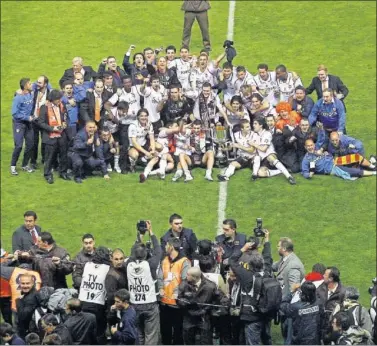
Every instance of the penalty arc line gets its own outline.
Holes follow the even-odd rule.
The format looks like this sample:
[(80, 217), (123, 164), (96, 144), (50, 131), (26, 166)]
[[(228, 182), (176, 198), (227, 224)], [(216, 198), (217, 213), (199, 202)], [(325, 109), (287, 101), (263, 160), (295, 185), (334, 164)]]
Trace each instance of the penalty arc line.
[[(222, 234), (222, 223), (225, 218), (225, 212), (227, 200), (227, 191), (228, 181), (220, 182), (219, 192), (218, 209), (218, 220), (217, 235)], [(227, 40), (233, 40), (234, 30), (234, 19), (236, 0), (230, 0), (229, 3), (228, 25), (227, 36)]]

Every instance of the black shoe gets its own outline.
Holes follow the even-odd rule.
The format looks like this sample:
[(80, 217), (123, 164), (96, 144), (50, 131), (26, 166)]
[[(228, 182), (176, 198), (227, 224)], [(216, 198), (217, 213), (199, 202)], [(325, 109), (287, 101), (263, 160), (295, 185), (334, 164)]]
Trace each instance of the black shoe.
[(251, 177), (251, 181), (255, 182), (258, 178), (258, 176), (256, 175), (252, 175)]
[(288, 179), (289, 183), (292, 185), (296, 185), (296, 181), (293, 176), (290, 176)]
[(67, 173), (62, 173), (60, 174), (60, 178), (62, 178), (64, 180), (71, 180), (71, 179), (68, 175)]
[(122, 169), (121, 174), (127, 174), (130, 172), (127, 170), (123, 170)]
[(145, 177), (144, 173), (141, 173), (139, 176), (139, 181), (140, 183), (144, 183), (146, 181), (146, 177)]
[(74, 180), (76, 183), (81, 184), (82, 183), (82, 179), (79, 177), (75, 177)]
[(35, 170), (38, 168), (38, 164), (36, 163), (31, 163), (30, 165), (30, 169), (31, 167), (34, 171)]
[(52, 176), (48, 176), (50, 177), (46, 177), (46, 180), (48, 184), (53, 184), (54, 182), (54, 180)]
[(81, 180), (86, 180), (87, 179), (87, 175), (83, 174), (82, 173), (80, 181)]
[(224, 175), (220, 174), (217, 175), (218, 180), (222, 182), (227, 181), (230, 179)]

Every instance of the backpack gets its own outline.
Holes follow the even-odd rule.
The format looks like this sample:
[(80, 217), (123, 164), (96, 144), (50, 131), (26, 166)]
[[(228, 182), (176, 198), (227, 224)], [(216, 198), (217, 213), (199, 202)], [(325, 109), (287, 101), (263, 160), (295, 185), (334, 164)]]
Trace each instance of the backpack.
[(281, 286), (277, 279), (274, 277), (264, 275), (264, 276), (255, 276), (254, 288), (254, 292), (256, 299), (256, 307), (258, 311), (264, 314), (271, 315), (269, 316), (274, 317), (279, 308), (282, 301), (282, 291)]

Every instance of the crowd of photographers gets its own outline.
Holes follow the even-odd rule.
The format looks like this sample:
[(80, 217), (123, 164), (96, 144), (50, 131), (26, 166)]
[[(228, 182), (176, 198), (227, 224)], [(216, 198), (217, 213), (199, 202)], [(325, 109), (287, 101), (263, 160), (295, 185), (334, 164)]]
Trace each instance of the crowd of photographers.
[[(270, 234), (259, 217), (253, 235), (246, 235), (237, 231), (236, 220), (230, 219), (223, 220), (222, 233), (213, 240), (198, 240), (192, 229), (184, 227), (182, 217), (176, 213), (169, 217), (170, 228), (159, 238), (153, 233), (151, 221), (142, 220), (137, 223), (137, 235), (135, 243), (129, 251), (118, 248), (111, 250), (103, 246), (96, 246), (93, 234), (82, 235), (82, 248), (72, 260), (66, 250), (58, 246), (51, 233), (40, 229), (35, 211), (27, 211), (24, 215), (24, 224), (15, 230), (12, 237), (12, 251), (1, 248), (1, 312), (5, 322), (0, 324), (0, 336), (3, 342), (11, 345), (108, 344), (136, 345), (223, 344), (272, 344), (271, 323), (279, 324), (286, 345), (323, 344), (356, 345), (376, 343), (376, 306), (377, 280), (370, 289), (371, 305), (370, 310), (360, 305), (358, 288), (343, 286), (338, 268), (317, 263), (308, 271), (295, 253), (292, 239), (286, 238), (277, 239), (277, 255), (271, 250)], [(67, 285), (67, 275), (72, 275), (72, 288)]]
[[(344, 103), (349, 91), (339, 77), (329, 74), (326, 66), (320, 64), (310, 85), (305, 88), (299, 76), (280, 64), (271, 72), (266, 63), (259, 64), (255, 76), (243, 66), (233, 66), (232, 61), (236, 55), (232, 41), (225, 41), (223, 53), (214, 60), (210, 60), (208, 50), (204, 49), (198, 57), (190, 54), (188, 47), (182, 45), (178, 59), (175, 46), (168, 46), (162, 56), (163, 48), (153, 49), (149, 47), (133, 55), (133, 62), (129, 62), (135, 46), (131, 45), (124, 56), (121, 69), (114, 56), (105, 57), (96, 71), (90, 66), (85, 66), (81, 57), (74, 57), (71, 68), (66, 70), (59, 82), (60, 89), (52, 89), (47, 76), (41, 75), (34, 84), (29, 78), (22, 78), (12, 104), (14, 148), (10, 166), (11, 175), (18, 176), (17, 163), (25, 141), (22, 170), (32, 174), (37, 167), (39, 144), (41, 139), (41, 156), (44, 167), (44, 177), (49, 185), (54, 183), (54, 170), (63, 179), (82, 183), (87, 176), (97, 172), (106, 179), (110, 179), (109, 172), (134, 173), (139, 166), (144, 166), (138, 180), (143, 183), (151, 176), (165, 177), (166, 173), (174, 172), (172, 180), (177, 181), (184, 176), (186, 182), (194, 180), (190, 170), (194, 167), (206, 168), (204, 179), (212, 182), (214, 165), (225, 168), (218, 176), (218, 181), (226, 181), (239, 169), (252, 168), (252, 180), (283, 174), (290, 184), (296, 184), (293, 173), (301, 172), (305, 178), (312, 178), (314, 174), (330, 174), (349, 180), (376, 175), (376, 157), (367, 158), (361, 141), (346, 135), (346, 109)], [(309, 96), (315, 90), (318, 99), (315, 103)], [(219, 65), (226, 56), (227, 61)]]

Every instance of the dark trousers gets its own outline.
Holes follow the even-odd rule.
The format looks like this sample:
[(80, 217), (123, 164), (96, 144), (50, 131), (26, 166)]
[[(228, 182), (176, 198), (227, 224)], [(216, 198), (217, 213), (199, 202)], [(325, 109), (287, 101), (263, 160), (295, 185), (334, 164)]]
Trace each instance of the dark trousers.
[(4, 322), (11, 324), (12, 324), (12, 317), (11, 302), (11, 298), (9, 297), (1, 297), (0, 300), (0, 308)]
[(216, 326), (216, 328), (219, 328), (220, 340), (221, 345), (245, 345), (244, 322), (240, 320), (239, 316), (227, 316), (222, 316), (219, 320), (219, 325)]
[(125, 125), (121, 124), (120, 123), (118, 132), (120, 148), (120, 152), (119, 165), (122, 171), (126, 171), (129, 170), (130, 163), (129, 162), (129, 157), (128, 153), (129, 143), (128, 131), (129, 125)]
[(162, 322), (161, 325), (161, 340), (163, 345), (183, 345), (183, 319), (181, 309), (169, 307), (168, 305), (160, 305), (160, 317)]
[(85, 157), (78, 154), (78, 153), (73, 152), (70, 154), (70, 158), (72, 163), (72, 169), (75, 177), (79, 178), (84, 172), (83, 170), (85, 165), (87, 169), (91, 172), (97, 168), (101, 168), (102, 173), (106, 173), (106, 168), (105, 163), (104, 161), (93, 157), (93, 156), (89, 157)]
[[(183, 329), (183, 334), (184, 344), (187, 345), (211, 345), (212, 343), (212, 331), (209, 325), (208, 323), (208, 325), (198, 326), (193, 326), (186, 328)], [(198, 339), (198, 342), (195, 341)]]
[(25, 146), (24, 155), (22, 163), (22, 167), (26, 166), (29, 162), (31, 153), (33, 146), (34, 134), (31, 122), (23, 122), (13, 121), (13, 128), (14, 148), (11, 161), (11, 166), (16, 166), (17, 162), (22, 150), (23, 144), (24, 139), (25, 141)]
[(191, 38), (191, 30), (195, 19), (197, 20), (202, 34), (203, 46), (207, 48), (211, 46), (210, 42), (209, 33), (209, 26), (208, 15), (207, 11), (197, 12), (190, 12), (186, 11), (184, 17), (184, 24), (182, 42), (182, 46), (189, 47)]
[(67, 136), (67, 141), (69, 144), (76, 135), (77, 133), (77, 125), (75, 125), (67, 127), (65, 131)]
[(82, 311), (91, 313), (95, 315), (97, 324), (97, 344), (100, 345), (106, 345), (106, 341), (107, 343), (105, 332), (106, 334), (107, 322), (105, 305), (96, 304), (94, 303), (82, 302)]
[(263, 343), (265, 345), (270, 345), (272, 344), (270, 328), (270, 322), (264, 321), (255, 321), (257, 322), (248, 323), (250, 322), (245, 322), (245, 334), (246, 344), (249, 345), (259, 345)]
[(60, 173), (66, 173), (67, 169), (68, 162), (67, 153), (68, 148), (67, 147), (67, 139), (65, 135), (61, 137), (56, 139), (55, 143), (51, 144), (46, 144), (45, 149), (44, 177), (47, 178), (52, 175), (52, 170), (53, 166), (56, 161), (57, 155), (59, 155), (59, 169)]
[(159, 133), (159, 129), (163, 126), (161, 119), (153, 123), (152, 124), (155, 138), (157, 138)]
[[(37, 163), (38, 155), (39, 142), (39, 138), (42, 137), (42, 130), (34, 121), (32, 124), (34, 138), (33, 143), (33, 147), (31, 152), (30, 161), (31, 164), (35, 164)], [(43, 142), (41, 145), (41, 151), (42, 163), (44, 163), (45, 157), (45, 145)]]

